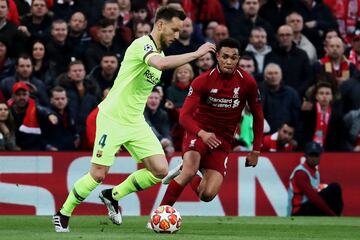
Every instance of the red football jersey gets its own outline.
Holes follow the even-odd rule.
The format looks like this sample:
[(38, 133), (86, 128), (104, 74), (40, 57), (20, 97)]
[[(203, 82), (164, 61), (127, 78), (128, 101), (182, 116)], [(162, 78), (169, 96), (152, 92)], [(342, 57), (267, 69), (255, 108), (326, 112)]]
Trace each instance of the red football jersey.
[(260, 150), (263, 128), (263, 117), (260, 94), (257, 87), (256, 81), (242, 69), (236, 69), (232, 75), (223, 75), (217, 67), (203, 74), (196, 78), (192, 83), (188, 94), (180, 113), (180, 122), (185, 129), (191, 133), (196, 134), (202, 129), (209, 132), (213, 132), (222, 139), (228, 142), (232, 142), (234, 133), (241, 119), (241, 113), (247, 102), (254, 117), (254, 150)]

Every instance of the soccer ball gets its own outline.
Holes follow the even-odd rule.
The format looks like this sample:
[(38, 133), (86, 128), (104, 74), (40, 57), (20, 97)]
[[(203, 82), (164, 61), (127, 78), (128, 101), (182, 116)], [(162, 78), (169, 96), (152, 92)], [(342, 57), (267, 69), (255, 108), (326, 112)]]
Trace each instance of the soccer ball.
[(159, 206), (157, 209), (152, 212), (150, 222), (153, 230), (157, 233), (175, 233), (180, 229), (182, 222), (180, 214), (174, 207), (167, 205), (162, 205), (164, 206)]

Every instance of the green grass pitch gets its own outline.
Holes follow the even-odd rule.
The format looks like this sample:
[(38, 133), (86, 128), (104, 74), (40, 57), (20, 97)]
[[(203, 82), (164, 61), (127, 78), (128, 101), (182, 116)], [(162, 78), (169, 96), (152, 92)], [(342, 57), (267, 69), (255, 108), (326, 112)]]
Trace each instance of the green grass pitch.
[(71, 229), (71, 233), (55, 233), (52, 225), (50, 216), (45, 217), (27, 216), (0, 216), (0, 240), (48, 240), (57, 239), (98, 240), (123, 239), (135, 240), (140, 239), (178, 239), (195, 240), (200, 239), (209, 240), (213, 239), (220, 240), (228, 240), (232, 239), (247, 240), (288, 240), (292, 239), (305, 240), (309, 239), (322, 240), (337, 240), (360, 239), (360, 218), (338, 217), (339, 218), (317, 217), (311, 217), (307, 218), (303, 217), (290, 218), (274, 217), (191, 217), (187, 216), (183, 217), (183, 225), (180, 231), (176, 234), (157, 234), (145, 228), (148, 217), (129, 217), (125, 216), (123, 224), (120, 226), (113, 225), (105, 216), (74, 216), (71, 220), (70, 225)]

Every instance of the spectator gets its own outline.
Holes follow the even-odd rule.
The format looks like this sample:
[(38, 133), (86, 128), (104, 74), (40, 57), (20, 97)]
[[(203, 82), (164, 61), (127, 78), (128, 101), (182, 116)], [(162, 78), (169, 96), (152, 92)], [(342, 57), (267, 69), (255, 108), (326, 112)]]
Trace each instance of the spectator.
[(360, 107), (359, 109), (348, 112), (344, 117), (344, 122), (349, 134), (348, 139), (348, 143), (350, 150), (357, 152), (360, 152)]
[(0, 37), (0, 84), (4, 78), (12, 76), (15, 74), (15, 62), (13, 58), (9, 57), (8, 48), (8, 44), (4, 38), (2, 37)]
[(353, 64), (355, 65), (356, 70), (360, 72), (360, 29), (359, 29), (357, 30), (356, 30), (351, 42), (351, 48), (349, 54), (349, 61)]
[(117, 58), (115, 54), (109, 53), (107, 53), (101, 57), (100, 65), (97, 66), (89, 73), (88, 78), (96, 81), (102, 91), (113, 86), (114, 81), (117, 76), (117, 72), (119, 67), (119, 63)]
[(241, 5), (242, 1), (243, 0), (221, 0), (222, 7), (225, 18), (226, 24), (228, 26), (230, 26), (231, 22), (235, 19), (241, 18), (243, 14)]
[(85, 57), (84, 59), (87, 70), (89, 71), (99, 64), (103, 55), (110, 52), (115, 53), (120, 62), (123, 56), (124, 52), (124, 45), (120, 45), (119, 43), (114, 40), (115, 34), (115, 30), (114, 21), (107, 19), (102, 19), (98, 24), (98, 33), (97, 31), (99, 41), (91, 44), (89, 48), (85, 52)]
[(261, 94), (263, 107), (264, 117), (269, 124), (271, 129), (270, 133), (274, 133), (278, 129), (279, 129), (284, 122), (291, 122), (295, 126), (297, 126), (299, 121), (300, 105), (300, 100), (299, 96), (295, 90), (282, 82), (282, 72), (280, 66), (274, 63), (270, 63), (265, 67), (264, 72), (264, 82), (261, 83), (259, 87)]
[(53, 18), (52, 13), (50, 13), (47, 4), (46, 0), (33, 0), (31, 4), (30, 13), (25, 15), (21, 17), (21, 22), (18, 30), (22, 32), (26, 37), (26, 42), (30, 42), (30, 43), (34, 41), (39, 40), (43, 42), (48, 42), (49, 40), (51, 25)]
[(54, 113), (58, 119), (57, 124), (47, 124), (44, 133), (44, 138), (46, 142), (46, 150), (53, 151), (74, 150), (78, 148), (80, 144), (80, 137), (76, 130), (75, 121), (73, 115), (70, 111), (68, 107), (68, 100), (65, 89), (59, 86), (55, 86), (51, 91), (51, 95), (50, 100), (51, 108)]
[(45, 83), (46, 87), (52, 83), (51, 75), (49, 71), (49, 63), (46, 54), (46, 52), (44, 44), (40, 41), (35, 41), (32, 46), (32, 53), (33, 69), (33, 76)]
[(332, 183), (328, 185), (324, 189), (320, 190), (320, 174), (318, 168), (322, 150), (321, 146), (315, 142), (310, 142), (306, 144), (304, 155), (305, 161), (297, 166), (293, 171), (290, 178), (288, 193), (289, 203), (289, 210), (288, 214), (294, 216), (340, 216), (343, 208), (343, 204), (341, 187), (336, 183)]
[[(172, 43), (169, 48), (168, 48), (164, 51), (165, 55), (174, 55), (192, 52), (196, 50), (202, 43), (203, 42), (197, 42), (192, 36), (193, 32), (194, 32), (192, 20), (191, 19), (187, 17), (184, 21), (183, 23), (183, 27), (180, 31), (178, 40)], [(163, 72), (161, 79), (162, 79), (163, 88), (166, 89), (171, 83), (171, 79), (173, 75), (173, 70), (168, 70)]]
[(340, 87), (341, 95), (342, 96), (343, 108), (345, 114), (352, 110), (355, 110), (360, 108), (360, 72), (355, 72), (354, 77), (349, 80), (344, 82)]
[(48, 97), (45, 85), (42, 81), (33, 76), (33, 64), (30, 56), (26, 55), (21, 55), (16, 62), (16, 71), (15, 76), (11, 76), (2, 80), (1, 84), (1, 88), (6, 99), (10, 98), (12, 94), (12, 89), (13, 85), (17, 82), (25, 82), (31, 86), (30, 91), (32, 97), (39, 102), (39, 104), (44, 106), (48, 106)]
[(54, 19), (61, 19), (67, 22), (74, 13), (81, 10), (81, 4), (79, 0), (56, 0), (58, 1), (54, 1), (54, 7), (53, 5), (52, 10), (54, 13)]
[(278, 29), (280, 26), (285, 24), (285, 20), (288, 15), (292, 12), (296, 10), (296, 1), (298, 0), (267, 0), (260, 8), (259, 12), (259, 16), (260, 16), (265, 20), (271, 24), (273, 29)]
[(141, 21), (134, 23), (134, 36), (135, 38), (139, 38), (145, 35), (149, 35), (151, 31), (151, 26), (149, 22)]
[(19, 52), (15, 50), (23, 49), (21, 45), (22, 44), (17, 44), (21, 38), (20, 33), (17, 29), (16, 25), (12, 23), (7, 21), (7, 17), (9, 12), (9, 6), (8, 1), (4, 0), (0, 1), (0, 26), (2, 26), (0, 29), (0, 35), (3, 39), (3, 40), (9, 44), (8, 47), (9, 52), (8, 55), (14, 57)]
[(215, 29), (219, 24), (219, 23), (215, 21), (211, 21), (207, 23), (203, 26), (203, 34), (205, 38), (205, 41), (208, 42), (215, 43), (214, 40), (214, 33)]
[(13, 85), (12, 90), (13, 96), (8, 102), (15, 120), (16, 128), (15, 136), (17, 145), (23, 150), (44, 150), (46, 144), (43, 138), (42, 128), (48, 120), (51, 124), (57, 124), (58, 120), (56, 116), (48, 109), (40, 106), (34, 100), (30, 98), (30, 89), (28, 85), (24, 82), (18, 82)]
[(85, 51), (89, 46), (91, 42), (91, 38), (90, 35), (87, 30), (87, 20), (85, 16), (82, 12), (77, 12), (73, 13), (69, 21), (69, 27), (68, 40), (73, 47), (74, 45), (74, 51), (75, 51), (74, 55), (78, 57), (79, 59), (83, 59)]
[(122, 25), (126, 25), (131, 19), (132, 15), (131, 14), (131, 1), (129, 0), (117, 0), (119, 6), (120, 14), (121, 18), (122, 16)]
[(343, 41), (338, 37), (332, 37), (325, 48), (326, 52), (326, 56), (320, 60), (315, 66), (315, 70), (317, 74), (326, 73), (331, 73), (336, 79), (338, 87), (345, 81), (354, 75), (355, 70), (355, 66), (350, 62), (346, 58), (344, 54), (345, 48)]
[(287, 122), (286, 122), (281, 125), (281, 126), (278, 130), (278, 131), (272, 134), (266, 135), (264, 137), (263, 142), (262, 151), (277, 152), (289, 152), (293, 151), (296, 147), (297, 143), (296, 142), (293, 138), (295, 133), (295, 128), (291, 123)]
[(135, 25), (139, 22), (148, 23), (151, 27), (150, 23), (149, 12), (147, 8), (146, 3), (145, 1), (132, 1), (131, 4), (131, 14), (132, 18), (131, 19), (126, 25), (127, 27), (131, 29), (135, 29), (136, 27)]
[(244, 0), (242, 3), (243, 14), (241, 17), (232, 19), (228, 24), (229, 28), (230, 36), (235, 38), (239, 40), (243, 48), (247, 47), (249, 37), (251, 32), (251, 29), (255, 27), (262, 27), (266, 30), (269, 44), (274, 42), (274, 31), (271, 25), (265, 20), (258, 16), (259, 9), (260, 7), (259, 0)]
[(271, 52), (272, 48), (267, 43), (267, 34), (264, 28), (260, 27), (254, 27), (251, 31), (249, 41), (249, 43), (246, 48), (245, 51), (250, 54), (255, 58), (257, 65), (257, 72), (258, 74), (262, 74), (263, 72), (265, 56), (269, 53)]
[(58, 80), (58, 84), (64, 88), (65, 88), (69, 102), (69, 108), (70, 112), (74, 113), (75, 120), (77, 132), (79, 133), (82, 141), (85, 134), (85, 127), (86, 119), (89, 113), (98, 105), (98, 101), (99, 90), (97, 84), (93, 80), (89, 79), (85, 79), (86, 73), (84, 64), (81, 61), (77, 60), (70, 63), (68, 69), (66, 76), (61, 76)]
[(265, 65), (271, 62), (279, 64), (283, 72), (283, 82), (288, 85), (297, 90), (298, 94), (302, 97), (305, 91), (312, 81), (312, 74), (309, 61), (306, 52), (296, 47), (295, 43), (293, 42), (294, 38), (294, 34), (292, 29), (289, 25), (284, 25), (279, 28), (277, 33), (278, 45), (272, 49), (272, 51), (265, 58)]
[(14, 119), (9, 109), (8, 105), (4, 102), (0, 102), (0, 151), (9, 151), (20, 150), (20, 148), (16, 145), (15, 134), (16, 129), (15, 128), (15, 124)]
[(360, 0), (345, 0), (341, 1), (335, 0), (323, 0), (324, 4), (326, 4), (336, 19), (339, 27), (339, 31), (341, 35), (342, 39), (344, 39), (346, 43), (350, 43), (352, 40), (353, 34), (355, 31), (356, 27), (360, 20)]
[(296, 10), (302, 15), (304, 22), (304, 28), (303, 33), (314, 45), (317, 51), (317, 56), (322, 56), (321, 52), (323, 47), (322, 42), (322, 34), (330, 29), (338, 29), (337, 23), (334, 17), (327, 6), (321, 1), (313, 0), (300, 0)]
[(166, 92), (167, 100), (171, 101), (175, 106), (175, 108), (180, 108), (183, 104), (186, 96), (187, 96), (190, 85), (194, 77), (194, 73), (192, 68), (190, 64), (185, 64), (175, 69), (172, 80), (172, 85), (168, 88)]
[(315, 89), (315, 103), (306, 108), (302, 107), (301, 118), (304, 125), (304, 129), (302, 143), (303, 147), (307, 141), (314, 141), (318, 143), (328, 151), (342, 151), (346, 150), (345, 141), (344, 126), (341, 102), (337, 101), (334, 101), (334, 90), (331, 84), (327, 82), (317, 82)]
[(225, 25), (219, 24), (219, 25), (215, 27), (214, 32), (213, 41), (216, 45), (221, 41), (227, 38), (229, 38), (229, 31), (227, 27)]
[(174, 152), (174, 148), (170, 134), (170, 128), (168, 116), (167, 112), (160, 107), (161, 98), (160, 93), (155, 87), (152, 92), (147, 101), (144, 113), (145, 118), (152, 130), (159, 140), (164, 150), (166, 155), (169, 156)]
[(242, 55), (240, 58), (238, 66), (243, 69), (248, 73), (258, 82), (262, 81), (262, 76), (258, 74), (257, 73), (257, 67), (255, 59), (250, 55)]
[[(66, 67), (72, 59), (76, 59), (78, 57), (74, 53), (74, 48), (67, 39), (68, 35), (68, 30), (67, 23), (63, 20), (59, 19), (52, 22), (51, 33), (51, 38), (50, 42), (46, 46), (47, 55), (49, 58), (49, 66), (51, 70), (54, 74), (53, 79), (62, 73), (66, 72)], [(50, 88), (55, 85), (51, 84)]]
[(306, 36), (302, 34), (303, 26), (303, 19), (302, 17), (299, 13), (295, 12), (291, 12), (286, 18), (286, 24), (290, 26), (293, 30), (294, 34), (294, 43), (295, 41), (297, 47), (303, 50), (307, 53), (310, 63), (311, 64), (315, 63), (317, 60), (317, 55), (316, 50), (313, 44), (308, 40)]
[[(98, 107), (95, 107), (87, 117), (86, 122), (86, 141), (85, 148), (88, 149), (92, 149), (94, 145), (96, 132), (96, 120), (99, 109)], [(105, 99), (111, 89), (107, 88), (103, 90), (102, 95), (102, 100)]]
[(202, 56), (196, 60), (196, 74), (193, 74), (197, 76), (198, 76), (205, 72), (209, 70), (214, 67), (215, 62), (211, 53), (206, 53), (206, 54)]

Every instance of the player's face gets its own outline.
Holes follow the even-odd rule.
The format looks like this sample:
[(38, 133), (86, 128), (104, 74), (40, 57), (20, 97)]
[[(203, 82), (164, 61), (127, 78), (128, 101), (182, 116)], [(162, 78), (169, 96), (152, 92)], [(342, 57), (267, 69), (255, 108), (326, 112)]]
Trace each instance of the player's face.
[(322, 107), (323, 106), (329, 106), (332, 100), (333, 100), (333, 96), (332, 91), (330, 88), (326, 87), (322, 87), (318, 89), (315, 98), (316, 96), (316, 99)]
[(9, 115), (9, 111), (8, 106), (4, 103), (0, 103), (0, 121), (5, 121), (7, 120)]
[(171, 21), (159, 20), (160, 30), (160, 41), (161, 49), (163, 50), (169, 47), (175, 40), (179, 38), (179, 32), (183, 25), (183, 21), (176, 17), (173, 17)]
[(65, 91), (59, 92), (54, 91), (50, 100), (50, 103), (58, 109), (58, 110), (62, 110), (66, 108), (68, 101), (68, 97), (67, 99), (66, 93)]
[(232, 74), (236, 68), (238, 64), (239, 60), (239, 53), (238, 49), (234, 48), (226, 47), (222, 47), (217, 54), (216, 54), (219, 66), (220, 69), (222, 73), (227, 74)]

